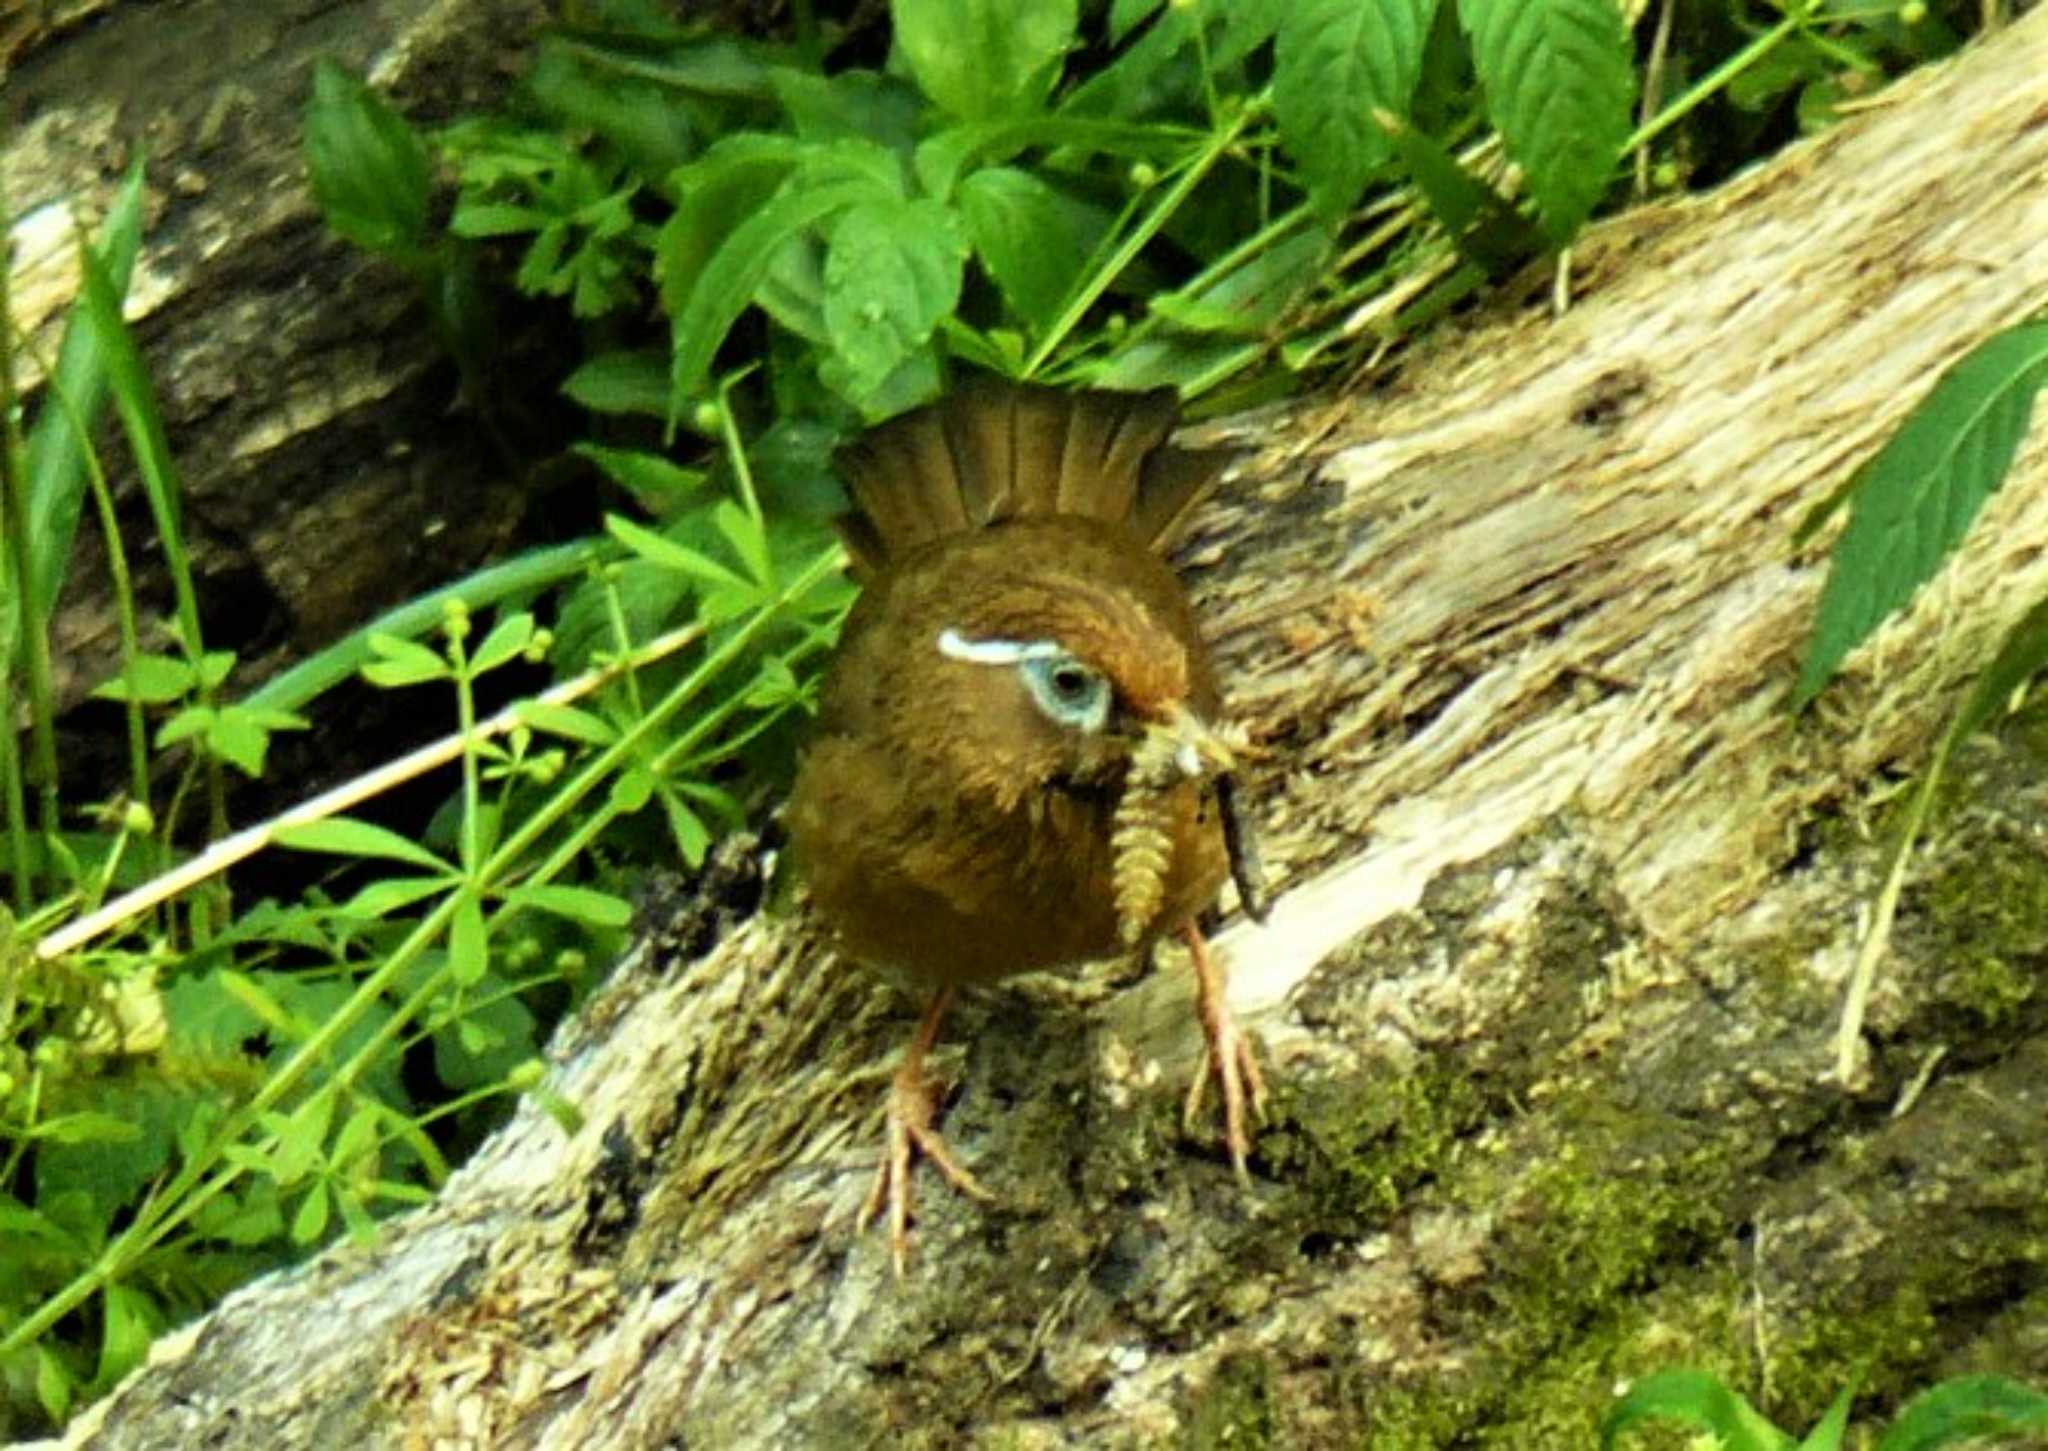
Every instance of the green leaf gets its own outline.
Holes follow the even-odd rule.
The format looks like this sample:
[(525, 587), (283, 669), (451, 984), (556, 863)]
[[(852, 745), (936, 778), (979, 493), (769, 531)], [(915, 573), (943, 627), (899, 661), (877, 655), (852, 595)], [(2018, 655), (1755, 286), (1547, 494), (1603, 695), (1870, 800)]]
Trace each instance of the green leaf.
[(311, 1187), (293, 1218), (290, 1230), (291, 1241), (301, 1246), (309, 1246), (318, 1242), (324, 1235), (329, 1217), (328, 1185), (323, 1181), (316, 1181)]
[(1854, 1382), (1840, 1391), (1821, 1420), (1809, 1435), (1799, 1443), (1799, 1451), (1841, 1451), (1847, 1429), (1849, 1414), (1855, 1395)]
[(113, 1385), (144, 1360), (150, 1345), (163, 1328), (164, 1320), (152, 1297), (128, 1285), (110, 1281), (103, 1288), (103, 1322), (101, 1348), (96, 1379), (100, 1385)]
[(1793, 700), (1795, 710), (1814, 698), (1848, 654), (1892, 612), (1904, 604), (1958, 544), (1986, 500), (2000, 487), (2030, 423), (2035, 396), (2048, 376), (2048, 323), (2029, 323), (1993, 335), (1948, 370), (1878, 452), (1859, 469), (1848, 486), (1802, 527), (1809, 533), (1828, 509), (1847, 501), (1852, 514), (1834, 549), (1814, 628)]
[(365, 83), (324, 59), (316, 65), (313, 97), (306, 115), (305, 148), (313, 193), (331, 229), (368, 250), (413, 260), (424, 246), (431, 176), (427, 152), (417, 136), (383, 97)]
[(731, 499), (719, 501), (712, 511), (712, 523), (746, 569), (753, 582), (764, 587), (772, 587), (775, 581), (773, 563), (765, 531), (760, 521), (750, 515)]
[(1371, 117), (1375, 108), (1406, 118), (1418, 78), (1437, 0), (1301, 0), (1282, 18), (1274, 46), (1273, 104), (1282, 142), (1299, 165), (1316, 208), (1326, 218), (1339, 218), (1354, 204), (1372, 173), (1390, 157), (1389, 139)]
[(678, 852), (685, 864), (693, 870), (701, 866), (712, 840), (710, 832), (698, 814), (675, 791), (662, 791), (661, 796)]
[(601, 414), (635, 414), (663, 418), (668, 412), (669, 370), (668, 360), (656, 351), (611, 351), (596, 355), (575, 369), (562, 385), (562, 393), (584, 407)]
[(783, 193), (738, 224), (697, 276), (672, 285), (668, 279), (678, 275), (674, 268), (664, 272), (663, 294), (670, 306), (673, 340), (670, 376), (670, 408), (702, 391), (712, 360), (730, 329), (751, 302), (766, 277), (777, 251), (787, 241), (840, 210), (875, 197), (875, 183), (859, 180)]
[(521, 654), (532, 641), (536, 629), (533, 614), (522, 610), (507, 614), (497, 620), (493, 628), (471, 656), (469, 666), (472, 676), (479, 675), (502, 666)]
[(1971, 1439), (2048, 1431), (2048, 1396), (2006, 1377), (1991, 1373), (1953, 1378), (1936, 1385), (1910, 1402), (1880, 1440), (1877, 1451), (1928, 1451)]
[(1490, 278), (1504, 278), (1548, 247), (1544, 235), (1491, 187), (1469, 172), (1441, 143), (1396, 118), (1382, 114), (1377, 117), (1414, 184), (1462, 254)]
[(1331, 249), (1330, 237), (1320, 227), (1311, 226), (1281, 240), (1196, 291), (1182, 290), (1153, 297), (1150, 309), (1178, 325), (1193, 331), (1261, 336), (1278, 323), (1296, 297), (1318, 278)]
[(1459, 16), (1472, 44), (1473, 62), (1487, 99), (1489, 116), (1502, 135), (1508, 154), (1521, 166), (1538, 215), (1551, 239), (1560, 244), (1569, 240), (1607, 189), (1631, 128), (1635, 83), (1630, 35), (1615, 0), (1458, 0)]
[(474, 238), (487, 238), (539, 231), (552, 220), (549, 214), (533, 208), (509, 204), (465, 200), (456, 207), (448, 223), (449, 230), (456, 235)]
[(658, 784), (654, 776), (644, 768), (635, 767), (623, 771), (613, 779), (608, 794), (608, 805), (621, 814), (629, 815), (643, 808), (652, 797)]
[[(708, 477), (704, 470), (683, 467), (658, 454), (635, 450), (611, 448), (587, 442), (572, 445), (573, 452), (591, 461), (610, 479), (639, 496), (665, 504), (702, 488)], [(661, 384), (665, 402), (665, 376)]]
[(141, 1130), (135, 1125), (109, 1114), (90, 1111), (82, 1111), (54, 1116), (35, 1123), (25, 1137), (51, 1144), (74, 1145), (99, 1142), (112, 1143), (134, 1142), (141, 1137)]
[(744, 591), (751, 591), (753, 587), (739, 574), (705, 554), (615, 515), (608, 515), (605, 520), (608, 531), (623, 544), (648, 561), (714, 586), (736, 587)]
[(368, 647), (379, 659), (362, 667), (362, 675), (373, 684), (389, 688), (451, 678), (453, 666), (440, 653), (416, 641), (380, 632), (373, 632), (367, 636)]
[(929, 340), (940, 319), (953, 310), (959, 298), (967, 248), (950, 211), (934, 201), (868, 202), (850, 207), (831, 229), (825, 271), (825, 315), (835, 351), (861, 397), (873, 392)]
[(453, 873), (451, 864), (408, 837), (372, 823), (342, 816), (321, 820), (282, 828), (276, 835), (276, 843), (289, 849), (323, 852), (354, 857), (392, 859), (423, 867)]
[[(85, 309), (75, 307), (67, 319), (47, 397), (27, 440), (27, 530), (34, 584), (32, 618), (46, 621), (66, 576), (86, 488), (85, 448), (108, 397), (108, 357)], [(144, 172), (139, 159), (132, 167), (103, 226), (95, 256), (117, 306), (126, 296), (140, 239)], [(12, 641), (0, 640), (0, 658), (13, 658)]]
[(1725, 1451), (1793, 1451), (1793, 1438), (1778, 1429), (1711, 1373), (1691, 1370), (1670, 1370), (1651, 1375), (1637, 1381), (1602, 1421), (1601, 1451), (1610, 1451), (1622, 1431), (1640, 1421), (1655, 1419), (1676, 1420), (1712, 1433), (1720, 1438)]
[(1016, 317), (1038, 330), (1052, 323), (1087, 263), (1093, 244), (1107, 227), (1107, 215), (1095, 217), (1098, 226), (1084, 231), (1083, 214), (1086, 206), (1028, 171), (1010, 167), (983, 167), (961, 181), (956, 196), (959, 215), (976, 252)]
[(454, 979), (459, 986), (472, 987), (482, 980), (489, 968), (488, 933), (480, 902), (473, 893), (465, 893), (456, 903), (449, 938), (449, 962)]
[(174, 714), (159, 727), (154, 738), (154, 744), (161, 749), (204, 735), (211, 730), (216, 713), (211, 707), (191, 706)]
[(163, 704), (180, 699), (193, 689), (196, 673), (184, 659), (144, 653), (128, 661), (121, 675), (101, 683), (90, 693), (96, 698), (120, 701), (134, 701), (145, 704)]
[(271, 732), (270, 727), (253, 712), (243, 706), (231, 704), (216, 710), (205, 736), (209, 750), (219, 758), (235, 766), (252, 779), (259, 779), (263, 772)]
[(618, 731), (598, 716), (576, 708), (528, 698), (516, 704), (515, 708), (518, 719), (536, 730), (597, 746), (608, 746), (617, 739)]
[(1074, 44), (1078, 15), (1077, 0), (892, 0), (895, 42), (923, 93), (943, 110), (967, 120), (993, 119), (1041, 110), (1060, 75), (1066, 53)]
[(529, 907), (599, 928), (622, 928), (632, 919), (632, 905), (624, 899), (612, 894), (574, 886), (545, 884), (522, 886), (506, 894), (507, 906)]
[(346, 915), (369, 919), (380, 918), (425, 899), (448, 891), (457, 879), (451, 874), (425, 877), (395, 877), (367, 884), (340, 908)]

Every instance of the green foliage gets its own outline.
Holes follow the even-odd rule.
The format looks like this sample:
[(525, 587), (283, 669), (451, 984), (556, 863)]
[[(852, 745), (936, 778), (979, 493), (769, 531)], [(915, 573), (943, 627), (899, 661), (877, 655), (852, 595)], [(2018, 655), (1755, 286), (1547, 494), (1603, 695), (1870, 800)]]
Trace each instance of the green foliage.
[[(1843, 1390), (1816, 1428), (1802, 1441), (1775, 1426), (1711, 1372), (1672, 1369), (1642, 1379), (1629, 1389), (1603, 1422), (1602, 1448), (1612, 1448), (1628, 1428), (1650, 1420), (1675, 1420), (1707, 1432), (1726, 1451), (1838, 1451), (1845, 1443), (1854, 1388)], [(1941, 1447), (2048, 1430), (2048, 1398), (2004, 1376), (1978, 1375), (1944, 1381), (1914, 1398), (1875, 1443), (1876, 1451), (1935, 1451)]]
[[(1794, 699), (1797, 706), (1813, 698), (1849, 652), (1922, 585), (1961, 540), (1982, 506), (2003, 481), (2031, 421), (2034, 398), (2048, 378), (2048, 323), (2033, 321), (1988, 338), (1944, 374), (1880, 450), (1801, 529), (1806, 537), (1840, 506), (1850, 508), (1850, 521), (1834, 548), (1830, 570)], [(2019, 678), (2047, 662), (2036, 652), (2030, 665), (2015, 661)]]

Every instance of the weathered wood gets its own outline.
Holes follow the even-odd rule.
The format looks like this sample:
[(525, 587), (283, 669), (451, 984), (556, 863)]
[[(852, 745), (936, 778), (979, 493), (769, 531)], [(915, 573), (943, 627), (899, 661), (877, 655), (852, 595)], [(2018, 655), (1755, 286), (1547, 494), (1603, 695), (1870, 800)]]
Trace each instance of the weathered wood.
[(73, 1427), (73, 1446), (1157, 1445), (1583, 1446), (1615, 1380), (1675, 1361), (1716, 1365), (1788, 1420), (1813, 1413), (1866, 1356), (1877, 1395), (1963, 1368), (2048, 1376), (2048, 991), (2038, 765), (2019, 742), (1968, 753), (1960, 802), (1915, 867), (1855, 1083), (1826, 1081), (1842, 984), (1882, 857), (1875, 827), (1895, 773), (1917, 769), (1976, 661), (2048, 582), (2048, 430), (2039, 430), (1958, 560), (1805, 717), (1782, 711), (1822, 573), (1787, 535), (1961, 352), (2048, 297), (2048, 14), (2042, 9), (1709, 198), (1625, 217), (1581, 247), (1570, 315), (1504, 308), (1448, 333), (1381, 395), (1312, 402), (1225, 428), (1260, 450), (1189, 551), (1236, 706), (1271, 753), (1253, 784), (1282, 896), (1272, 927), (1226, 932), (1237, 1005), (1261, 1030), (1282, 1095), (1245, 1196), (1212, 1145), (1180, 1141), (1177, 1104), (1194, 1038), (1177, 969), (1122, 989), (1106, 974), (994, 990), (962, 1011), (949, 1138), (1005, 1201), (987, 1212), (925, 1181), (915, 1277), (893, 1285), (883, 1238), (854, 1232), (904, 1007), (789, 924), (752, 916), (703, 953), (697, 924), (641, 945), (558, 1045), (556, 1086), (590, 1116), (574, 1138), (529, 1110), (373, 1251), (345, 1247), (236, 1295)]

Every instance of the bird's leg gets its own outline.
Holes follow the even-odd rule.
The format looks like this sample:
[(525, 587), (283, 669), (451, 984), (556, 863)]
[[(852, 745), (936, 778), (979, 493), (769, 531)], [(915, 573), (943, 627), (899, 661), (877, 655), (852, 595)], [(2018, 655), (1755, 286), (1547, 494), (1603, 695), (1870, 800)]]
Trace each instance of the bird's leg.
[(913, 1146), (928, 1158), (954, 1188), (986, 1203), (994, 1198), (954, 1157), (932, 1123), (936, 1114), (935, 1093), (924, 1072), (924, 1061), (934, 1047), (954, 991), (944, 987), (932, 996), (892, 1081), (886, 1121), (884, 1154), (862, 1212), (863, 1223), (887, 1208), (895, 1269), (899, 1278), (906, 1274), (912, 1194), (910, 1175)]
[(1246, 1163), (1250, 1145), (1246, 1119), (1265, 1120), (1265, 1087), (1250, 1041), (1237, 1026), (1228, 1007), (1224, 971), (1211, 955), (1200, 929), (1191, 923), (1181, 933), (1192, 957), (1196, 981), (1196, 1007), (1206, 1040), (1205, 1065), (1191, 1083), (1184, 1110), (1184, 1127), (1192, 1133), (1199, 1118), (1206, 1081), (1212, 1073), (1217, 1079), (1223, 1106), (1225, 1142), (1238, 1179), (1248, 1186), (1251, 1178)]

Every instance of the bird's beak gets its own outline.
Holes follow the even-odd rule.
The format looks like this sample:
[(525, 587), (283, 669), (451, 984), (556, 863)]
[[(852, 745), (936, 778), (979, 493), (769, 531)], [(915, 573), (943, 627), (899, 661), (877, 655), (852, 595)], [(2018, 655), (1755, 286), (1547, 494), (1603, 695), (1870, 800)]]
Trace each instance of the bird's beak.
[(1236, 764), (1234, 753), (1218, 733), (1183, 706), (1174, 706), (1166, 716), (1152, 725), (1149, 732), (1158, 743), (1160, 754), (1170, 759), (1183, 778), (1191, 780), (1208, 779), (1234, 771)]

